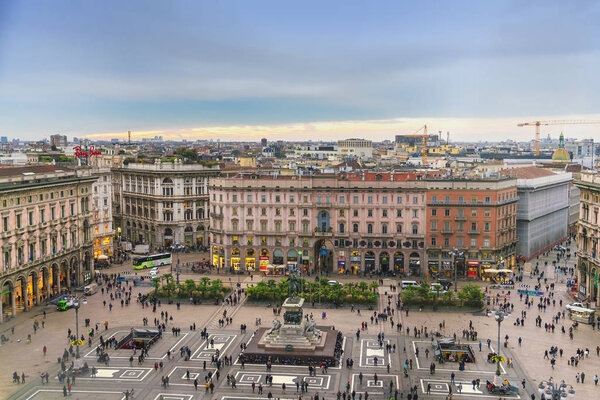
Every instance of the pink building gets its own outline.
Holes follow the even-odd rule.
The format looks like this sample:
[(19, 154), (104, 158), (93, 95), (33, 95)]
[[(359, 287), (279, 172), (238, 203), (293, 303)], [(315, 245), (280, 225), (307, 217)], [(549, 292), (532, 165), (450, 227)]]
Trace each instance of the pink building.
[(361, 173), (352, 174), (303, 176), (266, 176), (253, 173), (212, 179), (210, 183), (211, 262), (221, 268), (283, 274), (289, 265), (296, 265), (303, 271), (355, 274), (363, 273), (394, 272), (415, 275), (423, 274), (426, 206), (425, 183), (414, 173)]

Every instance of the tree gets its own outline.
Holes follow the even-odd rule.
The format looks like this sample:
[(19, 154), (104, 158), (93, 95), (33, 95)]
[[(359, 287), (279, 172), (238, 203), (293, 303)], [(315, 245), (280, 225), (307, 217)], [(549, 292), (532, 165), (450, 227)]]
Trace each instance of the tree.
[(158, 277), (156, 277), (152, 279), (153, 285), (155, 289), (155, 297), (157, 297), (159, 288), (160, 286), (160, 280), (162, 280)]
[(57, 146), (54, 144), (51, 145), (51, 150), (53, 151), (57, 151)]
[(192, 294), (192, 292), (196, 290), (196, 284), (194, 280), (192, 279), (187, 279), (184, 283), (184, 291), (186, 295), (186, 297), (190, 297)]
[(483, 304), (484, 294), (479, 286), (471, 284), (462, 287), (458, 294), (458, 296), (462, 303), (465, 305), (473, 307), (481, 307)]

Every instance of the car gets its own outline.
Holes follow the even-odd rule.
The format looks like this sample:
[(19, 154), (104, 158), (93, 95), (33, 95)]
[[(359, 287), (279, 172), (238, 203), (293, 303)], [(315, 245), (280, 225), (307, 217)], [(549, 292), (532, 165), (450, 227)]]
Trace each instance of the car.
[(452, 284), (453, 283), (447, 280), (448, 279), (441, 278), (439, 279), (438, 279), (437, 283), (441, 285), (445, 289), (443, 290), (448, 290), (451, 288)]
[(338, 282), (334, 280), (329, 280), (327, 283), (328, 285), (333, 286), (338, 284), (340, 282)]
[(438, 283), (432, 283), (431, 286), (431, 292), (435, 293), (442, 294), (447, 292), (442, 284)]
[(569, 310), (570, 310), (575, 307), (583, 308), (587, 308), (583, 304), (579, 302), (574, 302), (576, 303), (571, 303), (566, 305), (566, 309)]

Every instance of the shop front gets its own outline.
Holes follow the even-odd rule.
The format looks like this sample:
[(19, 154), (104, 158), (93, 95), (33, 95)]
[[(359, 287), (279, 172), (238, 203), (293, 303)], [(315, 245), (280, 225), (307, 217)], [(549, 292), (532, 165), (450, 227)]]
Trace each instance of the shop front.
[(300, 259), (301, 266), (302, 268), (302, 272), (305, 273), (309, 272), (312, 266), (312, 258), (309, 254), (308, 250), (304, 250), (302, 253), (302, 257)]
[(240, 269), (240, 252), (238, 248), (232, 248), (231, 253), (231, 257), (230, 261), (231, 265), (231, 269), (234, 271), (239, 271)]
[(218, 267), (219, 265), (219, 251), (218, 246), (213, 246), (212, 255), (212, 262), (213, 266)]
[(439, 265), (440, 265), (438, 261), (434, 261), (430, 260), (428, 262), (428, 270), (429, 278), (433, 279), (437, 279), (439, 277), (440, 271)]
[(353, 251), (350, 256), (350, 270), (353, 275), (356, 275), (360, 273), (361, 265), (361, 256), (359, 251)]
[(284, 265), (284, 255), (282, 250), (280, 249), (275, 249), (273, 255), (273, 264), (278, 265)]
[(224, 269), (225, 267), (225, 258), (224, 249), (221, 245), (219, 248), (219, 268)]
[(343, 274), (347, 272), (345, 256), (338, 256), (338, 272), (339, 274)]
[(294, 250), (288, 250), (287, 255), (287, 266), (288, 270), (293, 269), (291, 268), (296, 269), (298, 265), (298, 261), (299, 257), (301, 254), (301, 252), (297, 252)]
[(448, 277), (453, 277), (454, 271), (452, 261), (442, 261), (441, 264), (441, 270), (439, 276), (439, 277), (450, 278)]
[(410, 275), (416, 276), (420, 275), (420, 266), (421, 268), (419, 254), (415, 252), (414, 252), (410, 254), (409, 259), (409, 271)]
[(386, 252), (382, 252), (379, 257), (379, 267), (381, 272), (384, 273), (388, 273), (390, 269), (390, 258), (388, 253)]
[(256, 267), (256, 264), (255, 253), (254, 249), (251, 248), (246, 250), (245, 266), (248, 271), (254, 271)]
[(365, 271), (370, 274), (374, 273), (375, 271), (375, 255), (372, 251), (368, 251), (365, 255)]
[(265, 272), (267, 271), (267, 267), (270, 263), (270, 255), (268, 250), (266, 249), (262, 249), (260, 250), (259, 261), (259, 267), (261, 272)]
[(394, 261), (393, 259), (394, 265), (394, 272), (399, 273), (404, 273), (404, 254), (401, 252), (395, 252), (394, 255)]
[(473, 279), (477, 279), (479, 276), (479, 262), (477, 261), (468, 261), (467, 264), (467, 277)]

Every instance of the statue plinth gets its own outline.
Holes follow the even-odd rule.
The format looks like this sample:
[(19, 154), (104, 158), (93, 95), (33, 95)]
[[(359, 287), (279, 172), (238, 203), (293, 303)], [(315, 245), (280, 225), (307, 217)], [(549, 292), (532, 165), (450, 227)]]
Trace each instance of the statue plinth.
[(282, 324), (277, 320), (274, 321), (274, 327), (263, 336), (259, 341), (258, 346), (267, 349), (284, 349), (291, 345), (294, 349), (313, 350), (323, 346), (325, 342), (325, 335), (319, 330), (315, 328), (315, 322), (306, 320), (303, 316), (302, 306), (305, 300), (300, 297), (288, 297), (281, 306), (284, 310), (284, 323)]

